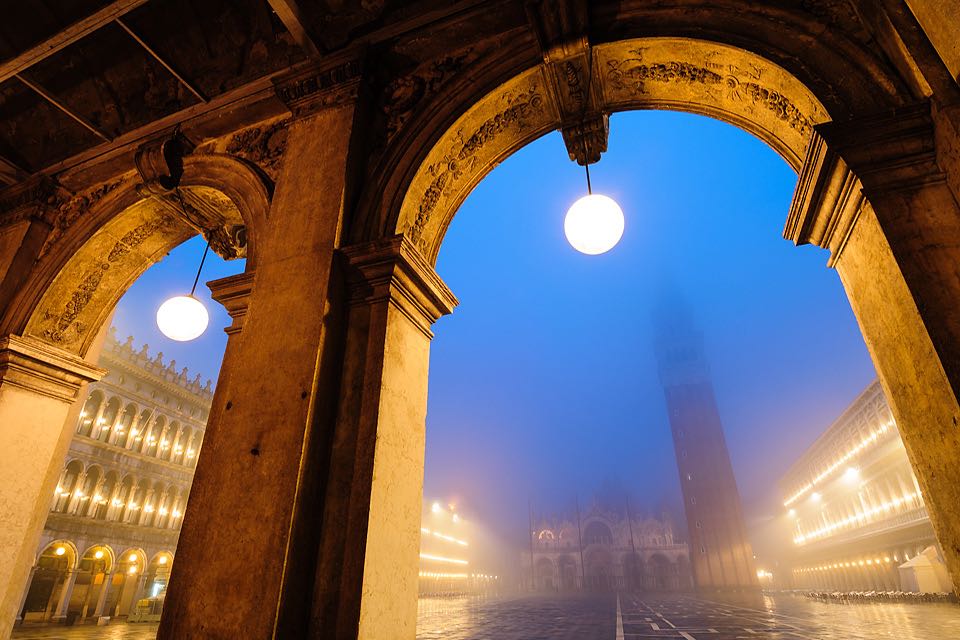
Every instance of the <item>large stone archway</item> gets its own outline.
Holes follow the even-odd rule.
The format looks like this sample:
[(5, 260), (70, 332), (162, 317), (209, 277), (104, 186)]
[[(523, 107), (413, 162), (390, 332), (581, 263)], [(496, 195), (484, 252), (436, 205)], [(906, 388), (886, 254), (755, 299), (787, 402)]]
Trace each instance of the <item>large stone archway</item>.
[[(0, 179), (19, 176), (0, 201), (8, 226), (0, 227), (0, 412), (31, 416), (28, 432), (59, 424), (79, 385), (100, 374), (78, 356), (90, 352), (91, 332), (118, 292), (162, 247), (126, 235), (163, 217), (155, 200), (167, 200), (173, 177), (183, 196), (224, 193), (252, 229), (249, 261), (257, 270), (214, 286), (234, 320), (171, 581), (159, 637), (414, 637), (417, 554), (431, 324), (457, 303), (432, 268), (447, 226), (464, 197), (496, 163), (537, 136), (559, 127), (577, 161), (594, 162), (602, 150), (607, 112), (643, 108), (683, 109), (727, 120), (765, 140), (799, 171), (800, 180), (784, 231), (789, 240), (827, 247), (856, 312), (915, 467), (952, 571), (960, 574), (960, 485), (957, 394), (960, 389), (960, 287), (954, 267), (960, 260), (960, 106), (956, 81), (903, 0), (747, 3), (740, 0), (680, 0), (675, 3), (493, 0), (441, 8), (414, 4), (395, 14), (376, 1), (335, 20), (320, 47), (294, 15), (284, 15), (308, 59), (219, 81), (231, 90), (111, 139), (75, 145), (29, 180), (0, 164)], [(137, 160), (142, 143), (173, 127), (200, 145), (172, 166), (162, 144)], [(219, 154), (244, 167), (243, 178), (192, 182), (190, 163)], [(24, 494), (17, 526), (27, 532), (44, 513), (45, 479)], [(125, 254), (96, 276), (97, 256), (82, 251), (86, 243)], [(69, 184), (86, 215), (61, 207), (52, 183)], [(24, 451), (21, 430), (0, 432), (0, 451)], [(31, 413), (25, 392), (54, 400), (57, 411)], [(264, 204), (256, 225), (245, 214), (243, 193)], [(131, 206), (130, 228), (111, 220)], [(0, 622), (16, 607), (4, 592)], [(24, 465), (38, 458), (34, 447), (23, 456)], [(44, 337), (63, 336), (64, 349)], [(170, 233), (190, 232), (177, 221)], [(273, 42), (250, 51), (273, 51)]]
[(34, 265), (0, 315), (6, 337), (0, 349), (3, 378), (0, 387), (0, 420), (23, 432), (15, 442), (8, 442), (0, 455), (0, 464), (10, 476), (12, 492), (5, 496), (0, 511), (4, 547), (11, 550), (0, 565), (0, 582), (8, 586), (3, 593), (3, 617), (17, 614), (24, 571), (29, 571), (47, 509), (73, 431), (64, 425), (73, 424), (80, 409), (73, 401), (83, 383), (98, 379), (104, 372), (94, 366), (102, 327), (119, 299), (141, 274), (179, 244), (201, 233), (224, 258), (246, 257), (249, 275), (255, 266), (253, 230), (262, 226), (270, 203), (271, 183), (237, 158), (213, 154), (181, 159), (176, 183), (149, 189), (149, 171), (131, 172), (110, 178), (97, 188), (66, 196), (60, 186), (45, 185), (53, 202), (33, 223), (50, 229), (41, 243), (22, 242), (20, 252), (33, 252)]

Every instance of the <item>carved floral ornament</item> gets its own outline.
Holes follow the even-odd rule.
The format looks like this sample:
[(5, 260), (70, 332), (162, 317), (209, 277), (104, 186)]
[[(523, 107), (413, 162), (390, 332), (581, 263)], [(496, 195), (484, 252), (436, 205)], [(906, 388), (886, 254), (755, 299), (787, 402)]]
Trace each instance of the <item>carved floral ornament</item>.
[[(798, 170), (814, 126), (829, 119), (824, 107), (800, 81), (778, 66), (751, 53), (728, 46), (696, 40), (673, 38), (648, 38), (599, 45), (592, 49), (599, 75), (602, 112), (649, 108), (666, 108), (704, 114), (733, 123), (766, 141)], [(408, 187), (398, 214), (396, 230), (407, 234), (427, 257), (435, 260), (442, 235), (466, 194), (507, 154), (550, 129), (561, 127), (560, 106), (554, 103), (542, 65), (512, 79), (473, 105), (452, 125), (429, 152)], [(577, 96), (577, 83), (564, 87)]]

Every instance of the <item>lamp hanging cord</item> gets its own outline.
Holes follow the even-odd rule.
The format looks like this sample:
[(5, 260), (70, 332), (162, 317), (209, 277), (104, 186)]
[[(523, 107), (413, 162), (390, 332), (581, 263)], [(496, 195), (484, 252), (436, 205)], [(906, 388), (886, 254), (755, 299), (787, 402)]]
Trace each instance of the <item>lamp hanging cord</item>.
[(585, 170), (588, 190), (588, 195), (592, 195), (592, 191), (589, 168), (589, 162), (587, 156), (586, 129), (586, 118), (589, 107), (591, 94), (592, 74), (592, 48), (588, 42), (587, 49), (587, 81), (584, 98), (584, 102), (581, 114), (581, 144), (585, 162), (584, 165)]
[(207, 242), (198, 270), (193, 286), (190, 293), (190, 297), (194, 297), (195, 290), (197, 286), (206, 257), (208, 252), (210, 248), (209, 242)]
[(590, 178), (589, 165), (585, 164), (584, 166), (586, 174), (587, 185), (588, 189), (588, 195), (592, 195), (591, 179)]

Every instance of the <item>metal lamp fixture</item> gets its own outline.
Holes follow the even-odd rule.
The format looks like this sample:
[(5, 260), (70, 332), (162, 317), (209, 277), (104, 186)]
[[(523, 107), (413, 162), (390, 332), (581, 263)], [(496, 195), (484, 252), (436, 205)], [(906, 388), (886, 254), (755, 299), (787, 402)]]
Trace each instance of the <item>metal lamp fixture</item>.
[(193, 340), (203, 334), (209, 323), (209, 316), (205, 307), (194, 295), (203, 265), (209, 249), (209, 242), (206, 247), (190, 294), (172, 297), (165, 301), (159, 308), (156, 315), (158, 328), (167, 337), (173, 340), (183, 342)]

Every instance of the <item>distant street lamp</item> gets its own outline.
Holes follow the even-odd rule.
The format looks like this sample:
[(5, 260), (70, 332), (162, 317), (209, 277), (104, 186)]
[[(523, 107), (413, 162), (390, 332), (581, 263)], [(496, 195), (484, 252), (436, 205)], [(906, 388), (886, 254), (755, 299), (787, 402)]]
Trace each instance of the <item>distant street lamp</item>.
[(157, 311), (157, 325), (161, 332), (170, 339), (183, 342), (193, 340), (203, 334), (209, 323), (209, 316), (205, 307), (194, 295), (195, 291), (209, 247), (209, 242), (206, 247), (190, 294), (172, 297), (164, 302)]
[(623, 211), (614, 199), (604, 195), (593, 194), (588, 163), (584, 164), (588, 194), (579, 199), (569, 208), (564, 221), (564, 230), (568, 241), (577, 251), (589, 255), (597, 255), (605, 253), (614, 247), (622, 238), (625, 224)]

